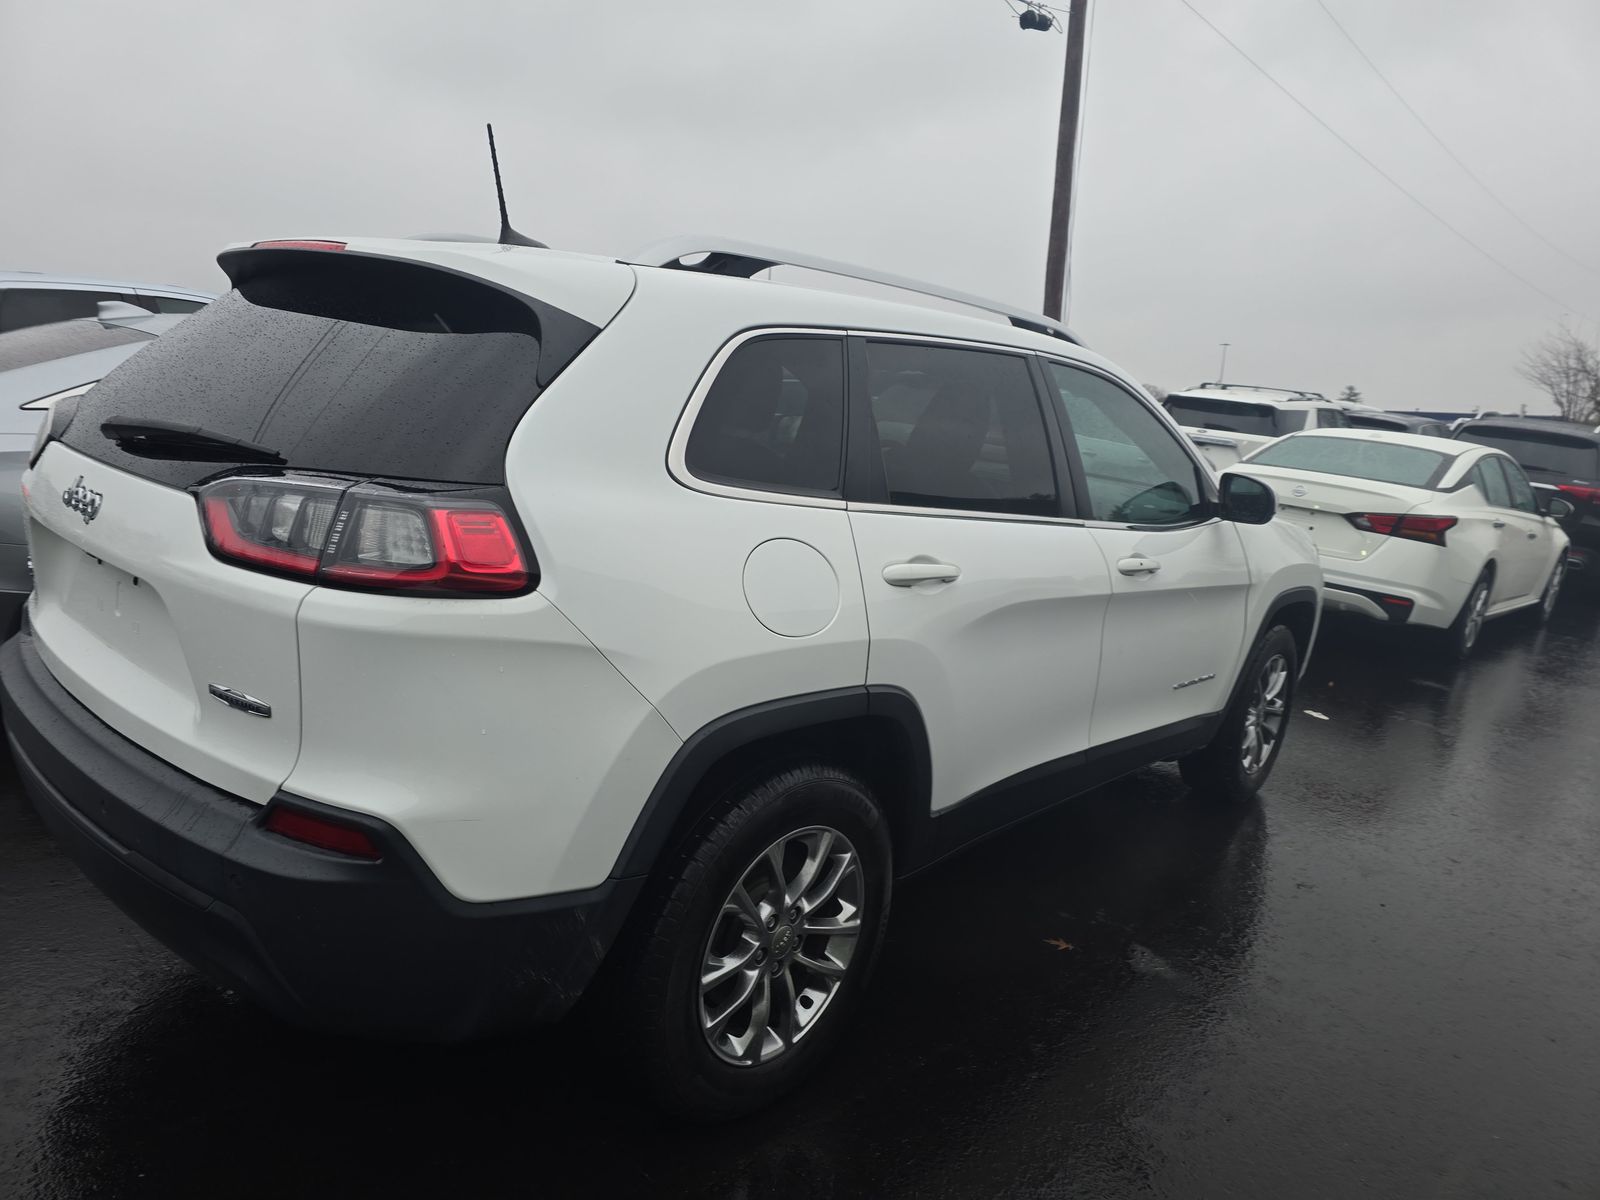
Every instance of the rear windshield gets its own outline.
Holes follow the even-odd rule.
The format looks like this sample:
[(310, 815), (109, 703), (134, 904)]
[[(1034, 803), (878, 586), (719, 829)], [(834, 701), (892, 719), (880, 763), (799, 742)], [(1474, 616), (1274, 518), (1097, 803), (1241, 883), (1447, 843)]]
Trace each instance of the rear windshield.
[(1347, 413), (1347, 419), (1352, 427), (1377, 429), (1398, 432), (1406, 432), (1410, 428), (1403, 419), (1382, 416), (1374, 414)]
[(1248, 459), (1248, 463), (1297, 469), (1414, 487), (1432, 487), (1448, 468), (1451, 457), (1442, 453), (1410, 446), (1368, 440), (1357, 437), (1323, 437), (1307, 434), (1273, 443)]
[(1285, 412), (1270, 406), (1218, 399), (1178, 396), (1169, 396), (1165, 403), (1169, 412), (1180, 425), (1195, 428), (1275, 437), (1305, 428), (1306, 412)]
[[(503, 483), (505, 449), (511, 433), (561, 358), (570, 359), (577, 349), (542, 356), (548, 342), (578, 349), (597, 331), (572, 316), (470, 279), (412, 264), (317, 253), (279, 251), (235, 288), (118, 368), (85, 397), (62, 440), (77, 450), (122, 469), (181, 488), (216, 474), (231, 461), (218, 442), (236, 438), (282, 457), (287, 468), (471, 484)], [(101, 427), (108, 423), (123, 429), (146, 422), (201, 429), (206, 439), (199, 450), (122, 448)]]
[(152, 334), (128, 328), (103, 325), (97, 320), (74, 320), (52, 324), (32, 326), (0, 334), (0, 372), (121, 345), (151, 340)]
[(1600, 479), (1600, 448), (1590, 441), (1558, 433), (1533, 430), (1526, 431), (1466, 426), (1458, 432), (1459, 439), (1493, 447), (1507, 452), (1527, 471), (1562, 478), (1588, 480)]

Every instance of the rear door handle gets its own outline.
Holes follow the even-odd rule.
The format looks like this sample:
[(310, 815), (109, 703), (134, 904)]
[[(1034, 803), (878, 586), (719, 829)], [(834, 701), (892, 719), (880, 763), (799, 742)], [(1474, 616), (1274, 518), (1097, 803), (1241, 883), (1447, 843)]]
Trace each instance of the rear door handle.
[(1141, 556), (1134, 556), (1120, 559), (1117, 564), (1118, 571), (1126, 576), (1147, 575), (1159, 571), (1161, 565), (1158, 560)]
[(953, 582), (961, 576), (961, 570), (957, 565), (928, 561), (909, 561), (887, 564), (882, 570), (882, 577), (890, 586), (909, 587), (921, 582)]
[(1496, 519), (1493, 523), (1493, 528), (1497, 530), (1506, 528), (1506, 521)]

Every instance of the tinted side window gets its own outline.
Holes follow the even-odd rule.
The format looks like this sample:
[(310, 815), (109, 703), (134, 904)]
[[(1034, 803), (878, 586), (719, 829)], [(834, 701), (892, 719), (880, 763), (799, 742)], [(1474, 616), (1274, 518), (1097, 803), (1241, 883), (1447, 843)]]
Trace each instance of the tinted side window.
[(1512, 507), (1525, 513), (1539, 513), (1539, 507), (1530, 482), (1520, 466), (1508, 460), (1500, 460), (1499, 465), (1504, 471), (1510, 487)]
[(186, 314), (194, 312), (203, 307), (205, 302), (174, 297), (145, 294), (140, 296), (138, 303), (142, 306), (161, 314)]
[(1060, 510), (1044, 420), (1025, 360), (1012, 355), (941, 346), (871, 343), (867, 347), (870, 403), (891, 504), (1053, 516)]
[(1352, 426), (1351, 418), (1343, 411), (1334, 409), (1325, 409), (1320, 412), (1319, 428), (1348, 428)]
[(734, 485), (810, 493), (837, 493), (841, 475), (843, 422), (844, 358), (842, 340), (823, 337), (769, 337), (741, 344), (724, 364), (701, 406), (686, 448), (686, 466), (698, 477)]
[(1489, 458), (1479, 463), (1474, 472), (1478, 484), (1490, 506), (1502, 508), (1512, 507), (1510, 492), (1497, 459)]
[(67, 289), (8, 288), (0, 291), (0, 332), (96, 315), (99, 301), (126, 301), (121, 293)]
[(1079, 451), (1094, 520), (1129, 524), (1154, 525), (1177, 524), (1199, 519), (1204, 509), (1198, 468), (1169, 429), (1132, 394), (1096, 375), (1051, 362), (1046, 369), (1058, 393), (1061, 412)]

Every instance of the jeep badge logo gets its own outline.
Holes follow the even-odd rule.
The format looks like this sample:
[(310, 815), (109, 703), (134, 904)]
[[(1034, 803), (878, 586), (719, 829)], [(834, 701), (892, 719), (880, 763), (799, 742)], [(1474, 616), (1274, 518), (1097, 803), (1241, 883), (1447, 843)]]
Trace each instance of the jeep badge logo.
[(85, 524), (94, 520), (100, 510), (103, 498), (101, 493), (84, 486), (84, 478), (81, 474), (71, 487), (62, 493), (62, 501), (68, 508), (81, 515)]

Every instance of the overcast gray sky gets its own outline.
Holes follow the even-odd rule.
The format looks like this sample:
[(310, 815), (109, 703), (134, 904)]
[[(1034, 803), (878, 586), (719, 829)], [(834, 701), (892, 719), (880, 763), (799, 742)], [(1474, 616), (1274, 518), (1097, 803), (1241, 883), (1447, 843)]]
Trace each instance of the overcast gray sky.
[[(381, 2), (0, 0), (0, 265), (223, 287), (212, 257), (223, 243), (273, 236), (494, 230), (494, 205), (480, 125), (495, 121), (516, 225), (558, 247), (620, 255), (670, 233), (712, 231), (850, 260), (1039, 308), (1064, 37), (1020, 32), (1002, 0), (680, 0), (676, 2)], [(1548, 296), (1512, 278), (1436, 223), (1315, 124), (1177, 0), (1095, 0), (1070, 319), (1086, 340), (1148, 381), (1171, 389), (1215, 377), (1219, 342), (1230, 341), (1229, 379), (1334, 391), (1351, 382), (1384, 407), (1544, 407), (1513, 371), (1520, 349), (1568, 314), (1592, 337), (1600, 314), (1599, 6), (1591, 0), (1324, 0), (1444, 140), (1526, 221), (1593, 270), (1574, 265), (1489, 200), (1412, 121), (1312, 0), (1192, 0), (1244, 49), (1440, 215)]]

